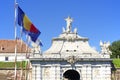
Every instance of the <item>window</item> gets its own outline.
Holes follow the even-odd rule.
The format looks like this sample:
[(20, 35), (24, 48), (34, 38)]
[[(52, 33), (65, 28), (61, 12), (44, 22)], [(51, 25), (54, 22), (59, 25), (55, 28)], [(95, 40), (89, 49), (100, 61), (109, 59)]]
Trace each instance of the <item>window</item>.
[(1, 47), (1, 51), (5, 50), (5, 48), (3, 47)]
[(5, 57), (5, 61), (8, 61), (8, 57)]
[(69, 50), (66, 50), (67, 53)]

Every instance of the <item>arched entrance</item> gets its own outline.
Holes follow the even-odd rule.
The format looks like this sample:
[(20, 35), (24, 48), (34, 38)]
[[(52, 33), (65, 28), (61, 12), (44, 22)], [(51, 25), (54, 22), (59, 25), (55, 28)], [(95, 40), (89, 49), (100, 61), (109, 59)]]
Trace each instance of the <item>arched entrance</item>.
[(80, 80), (80, 75), (76, 70), (71, 69), (67, 70), (66, 72), (64, 72), (63, 76), (64, 80)]

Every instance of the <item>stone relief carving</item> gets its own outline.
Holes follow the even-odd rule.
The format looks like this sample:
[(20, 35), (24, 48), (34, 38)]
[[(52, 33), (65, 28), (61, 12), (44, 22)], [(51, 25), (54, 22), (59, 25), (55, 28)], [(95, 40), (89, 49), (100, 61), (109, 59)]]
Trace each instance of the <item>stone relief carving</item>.
[(70, 64), (72, 64), (76, 62), (77, 60), (75, 56), (69, 56), (67, 60)]
[(48, 67), (47, 66), (44, 70), (44, 76), (48, 78), (50, 78), (50, 68)]
[(93, 72), (94, 76), (93, 74), (94, 78), (99, 76), (100, 74), (100, 70), (98, 69), (93, 69)]

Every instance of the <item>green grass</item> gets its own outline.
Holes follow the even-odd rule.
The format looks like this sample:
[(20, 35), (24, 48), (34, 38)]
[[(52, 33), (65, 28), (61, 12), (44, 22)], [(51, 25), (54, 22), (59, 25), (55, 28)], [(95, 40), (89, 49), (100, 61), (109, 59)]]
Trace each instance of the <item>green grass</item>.
[[(14, 68), (15, 66), (15, 62), (0, 62), (0, 68)], [(25, 68), (26, 66), (26, 61), (18, 61), (20, 62), (16, 62), (17, 68)]]
[(113, 63), (115, 67), (116, 68), (120, 68), (120, 59), (113, 59)]

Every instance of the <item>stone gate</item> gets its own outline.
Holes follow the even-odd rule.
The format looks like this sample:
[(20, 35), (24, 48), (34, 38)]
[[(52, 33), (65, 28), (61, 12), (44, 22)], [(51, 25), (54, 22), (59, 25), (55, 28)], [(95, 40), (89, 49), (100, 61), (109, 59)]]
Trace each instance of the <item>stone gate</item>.
[[(80, 80), (111, 80), (111, 65), (110, 52), (106, 46), (108, 45), (105, 43), (100, 42), (101, 48), (101, 52), (96, 51), (95, 49), (90, 46), (88, 42), (88, 38), (79, 36), (76, 27), (73, 32), (72, 29), (72, 25), (73, 19), (69, 17), (65, 19), (67, 24), (66, 28), (67, 29), (63, 28), (63, 32), (58, 36), (60, 37), (54, 38), (52, 40), (52, 44), (50, 48), (44, 52), (43, 53), (33, 52), (33, 54), (30, 58), (30, 62), (32, 63), (32, 80), (62, 80), (66, 78), (64, 75), (66, 72), (70, 70), (78, 72), (80, 77)], [(68, 72), (68, 76), (70, 73), (71, 72)]]

